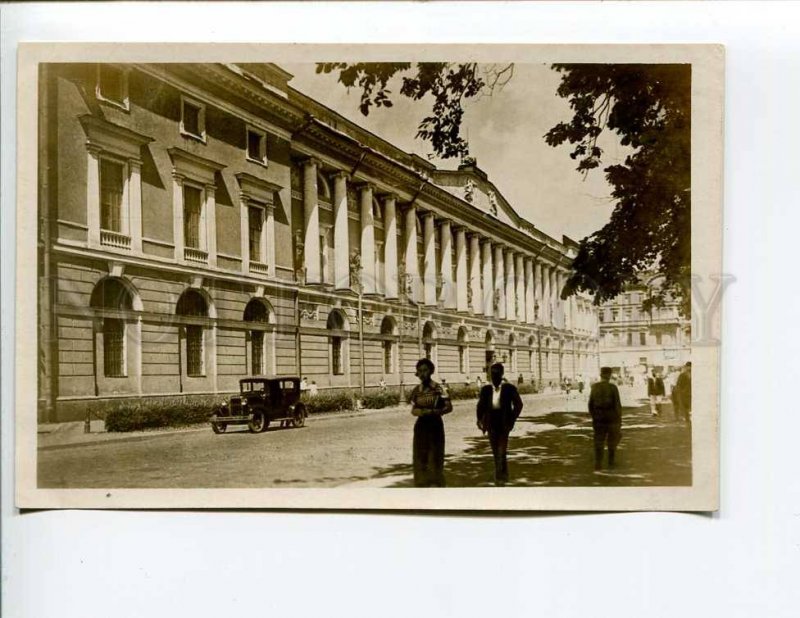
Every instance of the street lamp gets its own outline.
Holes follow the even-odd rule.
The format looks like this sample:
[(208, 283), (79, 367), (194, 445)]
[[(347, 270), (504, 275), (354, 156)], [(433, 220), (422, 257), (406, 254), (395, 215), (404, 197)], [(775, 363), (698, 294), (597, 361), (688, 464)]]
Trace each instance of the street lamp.
[(413, 287), (413, 276), (409, 273), (405, 272), (405, 268), (401, 265), (400, 279), (401, 287), (400, 293), (401, 305), (399, 345), (398, 358), (399, 362), (400, 384), (399, 382), (401, 400), (405, 400), (404, 368), (403, 349), (404, 345), (403, 342), (405, 314), (406, 305), (411, 302), (412, 291)]
[(350, 271), (351, 281), (353, 281), (358, 293), (358, 307), (357, 311), (360, 361), (360, 391), (362, 402), (365, 394), (365, 362), (364, 343), (363, 320), (363, 289), (362, 274), (363, 268), (361, 262), (361, 253), (357, 251), (352, 254), (350, 261)]

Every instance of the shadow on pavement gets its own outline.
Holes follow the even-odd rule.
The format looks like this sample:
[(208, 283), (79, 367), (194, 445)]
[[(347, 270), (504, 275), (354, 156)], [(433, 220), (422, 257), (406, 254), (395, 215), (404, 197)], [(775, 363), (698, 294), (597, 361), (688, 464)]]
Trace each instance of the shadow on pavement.
[[(616, 469), (594, 473), (593, 449), (591, 421), (587, 412), (557, 411), (535, 417), (521, 416), (509, 440), (509, 468), (511, 479), (507, 486), (545, 486), (550, 487), (611, 486), (624, 487), (647, 486), (691, 486), (691, 435), (689, 427), (674, 420), (671, 406), (664, 405), (660, 416), (654, 418), (646, 406), (623, 409), (622, 440), (618, 449)], [(492, 486), (493, 461), (488, 437), (466, 438), (467, 447), (463, 452), (445, 457), (445, 473), (448, 487)], [(376, 478), (398, 478), (390, 487), (413, 487), (412, 467), (409, 463), (396, 465), (376, 471)]]

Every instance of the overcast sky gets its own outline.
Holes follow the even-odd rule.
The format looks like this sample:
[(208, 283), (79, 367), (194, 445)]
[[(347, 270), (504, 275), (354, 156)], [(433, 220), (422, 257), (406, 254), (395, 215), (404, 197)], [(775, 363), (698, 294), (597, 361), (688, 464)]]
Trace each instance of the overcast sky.
[[(465, 107), (465, 132), (468, 136), (470, 153), (518, 213), (546, 233), (560, 240), (563, 233), (578, 241), (601, 227), (607, 221), (612, 209), (610, 190), (601, 168), (590, 172), (586, 179), (575, 170), (576, 162), (569, 157), (570, 147), (552, 148), (545, 143), (543, 136), (556, 122), (570, 120), (571, 114), (567, 101), (555, 95), (561, 77), (547, 64), (516, 64), (512, 78), (500, 91), (469, 101)], [(373, 109), (366, 118), (358, 110), (360, 92), (354, 88), (349, 92), (337, 82), (333, 74), (316, 74), (313, 64), (285, 64), (285, 68), (294, 75), (291, 85), (404, 150), (426, 157), (431, 151), (429, 144), (415, 138), (418, 123), (430, 109), (430, 99), (417, 102), (393, 94), (393, 108)], [(604, 163), (619, 161), (623, 152), (614, 135), (604, 132), (599, 144), (605, 150)], [(432, 161), (440, 167), (455, 168), (457, 160)], [(399, 82), (392, 82), (390, 86), (393, 93), (399, 92)]]

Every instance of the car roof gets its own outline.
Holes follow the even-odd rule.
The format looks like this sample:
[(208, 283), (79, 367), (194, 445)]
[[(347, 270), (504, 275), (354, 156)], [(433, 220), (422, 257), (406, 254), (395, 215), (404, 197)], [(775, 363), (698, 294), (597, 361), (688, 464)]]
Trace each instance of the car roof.
[(244, 378), (240, 379), (240, 382), (270, 381), (290, 380), (294, 380), (298, 381), (301, 379), (297, 376), (291, 375), (260, 375), (256, 376), (251, 376)]

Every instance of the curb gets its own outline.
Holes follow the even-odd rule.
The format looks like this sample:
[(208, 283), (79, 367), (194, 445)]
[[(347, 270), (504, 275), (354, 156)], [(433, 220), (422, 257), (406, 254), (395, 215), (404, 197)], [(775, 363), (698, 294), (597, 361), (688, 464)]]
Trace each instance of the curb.
[[(37, 451), (45, 451), (65, 449), (75, 447), (81, 447), (101, 445), (108, 443), (131, 442), (170, 436), (183, 433), (194, 433), (204, 431), (210, 431), (208, 422), (201, 425), (184, 427), (180, 428), (160, 428), (156, 430), (136, 433), (132, 435), (121, 432), (113, 437), (108, 433), (93, 435), (104, 435), (109, 437), (91, 440), (80, 440), (72, 442), (37, 446)], [(337, 412), (324, 412), (308, 417), (316, 421), (325, 421), (361, 417), (378, 414), (387, 414), (395, 412), (401, 412), (406, 409), (406, 403), (395, 406), (376, 409), (365, 409), (349, 411), (345, 413)], [(534, 393), (522, 395), (523, 399), (544, 399), (552, 397), (564, 397), (564, 393)], [(476, 401), (469, 399), (455, 400), (454, 403)]]

